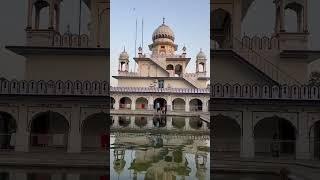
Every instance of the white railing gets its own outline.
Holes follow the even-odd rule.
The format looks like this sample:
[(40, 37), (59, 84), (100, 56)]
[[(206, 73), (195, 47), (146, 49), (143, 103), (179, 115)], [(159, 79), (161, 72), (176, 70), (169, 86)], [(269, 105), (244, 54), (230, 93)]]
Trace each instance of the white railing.
[(30, 150), (33, 151), (65, 151), (67, 150), (68, 138), (68, 134), (30, 134)]

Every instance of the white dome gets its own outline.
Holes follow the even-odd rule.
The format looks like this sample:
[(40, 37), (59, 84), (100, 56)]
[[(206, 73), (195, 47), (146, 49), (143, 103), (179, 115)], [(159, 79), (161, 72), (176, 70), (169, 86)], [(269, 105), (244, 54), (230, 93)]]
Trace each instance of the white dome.
[(153, 33), (152, 38), (154, 42), (156, 39), (163, 38), (167, 38), (172, 40), (173, 42), (175, 38), (174, 33), (171, 28), (163, 23), (163, 24), (158, 27)]
[(125, 59), (123, 60), (129, 59), (129, 57), (128, 53), (124, 50), (120, 55), (119, 59)]
[(199, 59), (206, 59), (206, 56), (202, 50), (199, 50), (201, 51), (197, 54), (196, 58)]

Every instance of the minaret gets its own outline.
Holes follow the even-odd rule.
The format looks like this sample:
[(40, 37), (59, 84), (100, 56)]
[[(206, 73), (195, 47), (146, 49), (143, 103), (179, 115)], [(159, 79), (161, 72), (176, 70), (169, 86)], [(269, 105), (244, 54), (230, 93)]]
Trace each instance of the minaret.
[(122, 53), (120, 54), (119, 59), (119, 66), (118, 71), (121, 72), (128, 72), (129, 70), (129, 56), (125, 49), (125, 46), (124, 49)]
[(201, 48), (200, 51), (197, 55), (196, 58), (196, 73), (199, 74), (204, 74), (205, 76), (206, 72), (206, 60), (207, 62), (206, 56), (202, 50)]

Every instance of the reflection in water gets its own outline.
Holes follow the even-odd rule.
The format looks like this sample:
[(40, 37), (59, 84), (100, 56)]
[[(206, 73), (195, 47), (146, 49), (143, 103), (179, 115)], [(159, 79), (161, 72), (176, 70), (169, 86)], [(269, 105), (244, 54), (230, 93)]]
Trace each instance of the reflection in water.
[[(126, 179), (141, 180), (165, 180), (188, 179), (192, 180), (196, 179), (203, 180), (210, 180), (210, 173), (209, 166), (210, 161), (209, 144), (209, 130), (206, 134), (192, 133), (183, 131), (184, 127), (191, 125), (196, 129), (202, 127), (202, 122), (199, 118), (193, 123), (194, 119), (179, 117), (170, 118), (163, 116), (159, 117), (142, 117), (126, 118), (132, 120), (142, 131), (129, 131), (136, 128), (134, 126), (122, 126), (122, 128), (128, 128), (127, 132), (122, 129), (122, 132), (113, 131), (111, 135), (110, 168), (111, 179), (128, 180)], [(123, 122), (124, 117), (119, 117), (119, 124)], [(155, 127), (164, 132), (154, 132)], [(148, 126), (148, 121), (151, 121), (152, 126)], [(177, 134), (177, 128), (182, 130)]]

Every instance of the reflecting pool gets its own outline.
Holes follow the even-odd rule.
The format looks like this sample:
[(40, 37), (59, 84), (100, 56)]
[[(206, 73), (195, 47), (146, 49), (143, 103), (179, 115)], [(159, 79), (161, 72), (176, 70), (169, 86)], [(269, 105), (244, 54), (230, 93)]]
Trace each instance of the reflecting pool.
[(114, 179), (125, 180), (129, 179), (140, 180), (152, 180), (156, 179), (161, 180), (173, 179), (206, 180), (210, 180), (210, 141), (209, 130), (205, 128), (205, 124), (198, 118), (170, 117), (124, 117), (120, 116), (114, 118), (114, 124), (118, 124), (112, 130), (110, 142), (111, 143), (110, 158), (110, 179)]

